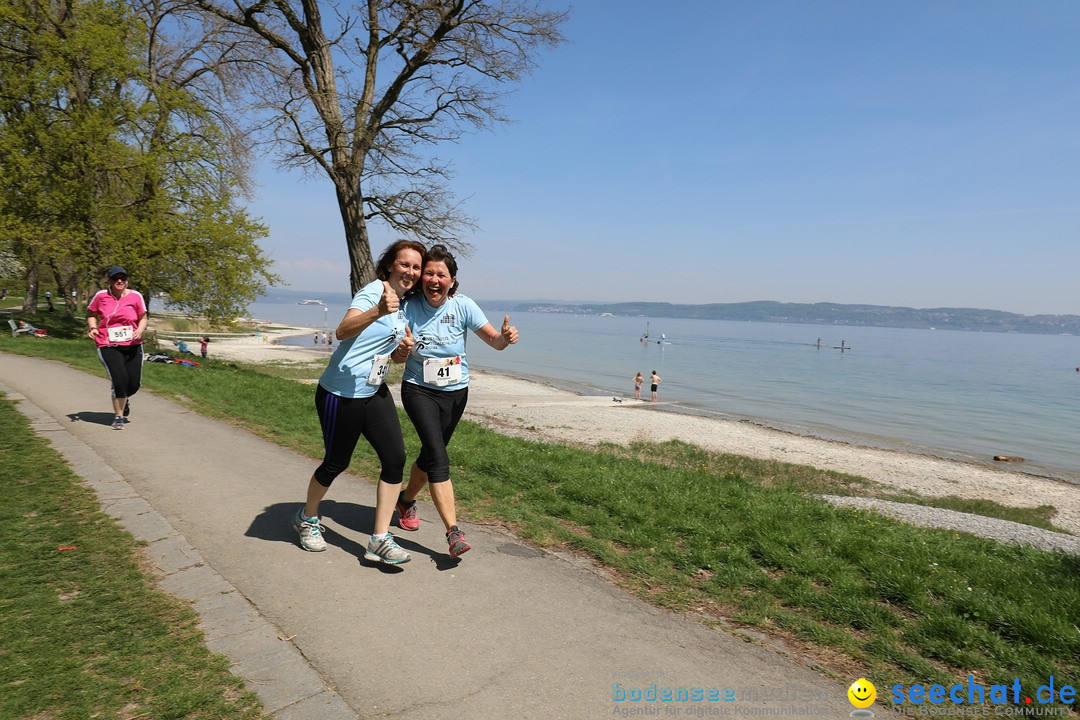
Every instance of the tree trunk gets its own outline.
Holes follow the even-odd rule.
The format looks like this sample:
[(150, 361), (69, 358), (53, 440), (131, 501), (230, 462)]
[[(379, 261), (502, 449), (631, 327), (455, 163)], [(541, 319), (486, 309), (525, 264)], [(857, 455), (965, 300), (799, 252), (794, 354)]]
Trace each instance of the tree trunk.
[(58, 295), (53, 301), (62, 301), (64, 306), (64, 314), (66, 318), (70, 319), (74, 318), (76, 309), (76, 303), (71, 293), (76, 281), (76, 276), (73, 272), (70, 277), (65, 278), (62, 272), (55, 263), (51, 266), (58, 291)]
[(341, 213), (350, 262), (350, 281), (351, 293), (355, 295), (358, 290), (375, 279), (375, 271), (363, 209), (362, 196), (357, 182), (354, 188), (345, 188), (352, 183), (336, 182), (338, 204)]
[(22, 308), (23, 312), (36, 315), (37, 311), (38, 291), (38, 285), (39, 279), (38, 268), (36, 264), (28, 265), (25, 277), (26, 281), (26, 291)]

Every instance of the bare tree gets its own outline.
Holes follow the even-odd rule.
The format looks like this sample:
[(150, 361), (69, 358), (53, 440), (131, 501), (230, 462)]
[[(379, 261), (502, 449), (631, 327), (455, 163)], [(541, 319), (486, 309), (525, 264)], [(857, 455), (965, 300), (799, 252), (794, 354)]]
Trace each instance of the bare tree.
[(464, 132), (484, 128), (503, 120), (498, 103), (506, 84), (516, 82), (533, 68), (536, 53), (563, 41), (559, 29), (567, 13), (541, 10), (534, 0), (358, 0), (353, 4), (304, 0), (190, 0), (200, 9), (256, 35), (271, 52), (249, 59), (262, 70), (250, 89), (269, 137), (281, 150), (284, 164), (326, 173), (333, 182), (348, 246), (353, 291), (375, 278), (368, 232), (368, 221), (378, 219), (395, 231), (428, 242), (441, 242), (464, 249), (463, 232), (473, 226), (449, 189), (450, 167), (426, 154), (431, 145), (459, 139)]
[(250, 149), (246, 129), (237, 121), (232, 108), (242, 100), (246, 82), (247, 58), (258, 52), (264, 45), (236, 26), (192, 6), (189, 0), (129, 0), (129, 4), (146, 28), (140, 103), (146, 109), (135, 140), (145, 153), (169, 144), (181, 146), (187, 162), (213, 167), (215, 171), (203, 177), (185, 176), (185, 185), (198, 184), (205, 192), (213, 191), (213, 184), (223, 182), (246, 194), (250, 193)]

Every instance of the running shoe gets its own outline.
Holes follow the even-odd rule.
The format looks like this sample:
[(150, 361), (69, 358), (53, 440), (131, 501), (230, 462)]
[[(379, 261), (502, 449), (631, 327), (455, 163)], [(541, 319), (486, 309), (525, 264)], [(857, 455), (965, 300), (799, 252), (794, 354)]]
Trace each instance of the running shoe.
[(455, 524), (446, 534), (449, 549), (449, 553), (452, 558), (456, 558), (471, 549), (471, 545), (466, 541), (463, 533)]
[(302, 510), (298, 510), (293, 519), (293, 527), (299, 534), (300, 543), (302, 548), (308, 551), (315, 552), (320, 552), (326, 550), (326, 544), (324, 539), (319, 517), (302, 518)]
[(125, 406), (123, 410), (123, 418), (127, 419), (130, 414), (130, 401), (128, 400), (125, 402)]
[(420, 523), (417, 512), (415, 501), (406, 506), (405, 502), (399, 499), (396, 504), (396, 509), (399, 514), (398, 524), (401, 529), (407, 531), (415, 531), (419, 529)]
[(122, 430), (124, 426), (124, 421), (123, 417), (118, 415), (115, 418), (111, 426), (112, 429), (117, 430)]
[(385, 537), (378, 539), (374, 536), (371, 536), (364, 556), (366, 560), (382, 562), (388, 564), (402, 564), (411, 560), (411, 556), (396, 544), (391, 533), (387, 533)]

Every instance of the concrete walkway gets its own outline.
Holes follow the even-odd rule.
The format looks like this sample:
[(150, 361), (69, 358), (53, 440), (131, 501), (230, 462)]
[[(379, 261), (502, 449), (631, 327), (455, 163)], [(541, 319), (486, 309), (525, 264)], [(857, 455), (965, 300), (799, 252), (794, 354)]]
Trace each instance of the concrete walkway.
[[(408, 720), (470, 718), (598, 718), (633, 714), (690, 717), (748, 714), (797, 714), (838, 717), (850, 714), (845, 683), (834, 682), (783, 653), (713, 630), (697, 621), (648, 606), (615, 587), (587, 562), (536, 551), (494, 528), (462, 525), (474, 549), (458, 560), (450, 559), (432, 506), (420, 504), (421, 531), (394, 532), (414, 560), (397, 568), (371, 566), (361, 559), (373, 519), (374, 486), (353, 475), (340, 476), (322, 506), (329, 550), (321, 554), (301, 551), (289, 524), (316, 463), (223, 423), (207, 419), (145, 391), (133, 398), (131, 422), (123, 431), (112, 431), (107, 380), (57, 363), (0, 353), (0, 388), (98, 492), (103, 507), (141, 540), (165, 590), (190, 600), (200, 615), (209, 648), (231, 657), (234, 672), (244, 678), (276, 719), (401, 718)], [(634, 700), (635, 693), (668, 689), (675, 698), (683, 689), (705, 688), (702, 701)], [(147, 367), (147, 372), (193, 370), (171, 366)]]

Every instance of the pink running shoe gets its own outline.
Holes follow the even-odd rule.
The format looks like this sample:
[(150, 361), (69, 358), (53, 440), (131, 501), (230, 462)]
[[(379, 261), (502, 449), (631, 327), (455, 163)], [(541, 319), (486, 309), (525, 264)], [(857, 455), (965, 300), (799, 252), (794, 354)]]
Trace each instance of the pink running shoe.
[(420, 523), (416, 509), (416, 505), (415, 501), (410, 505), (406, 507), (405, 503), (399, 499), (396, 504), (396, 509), (399, 514), (398, 526), (403, 530), (408, 531), (415, 531), (419, 529)]
[(452, 558), (456, 558), (471, 549), (471, 545), (466, 541), (463, 533), (455, 524), (446, 535), (449, 548), (449, 553)]

